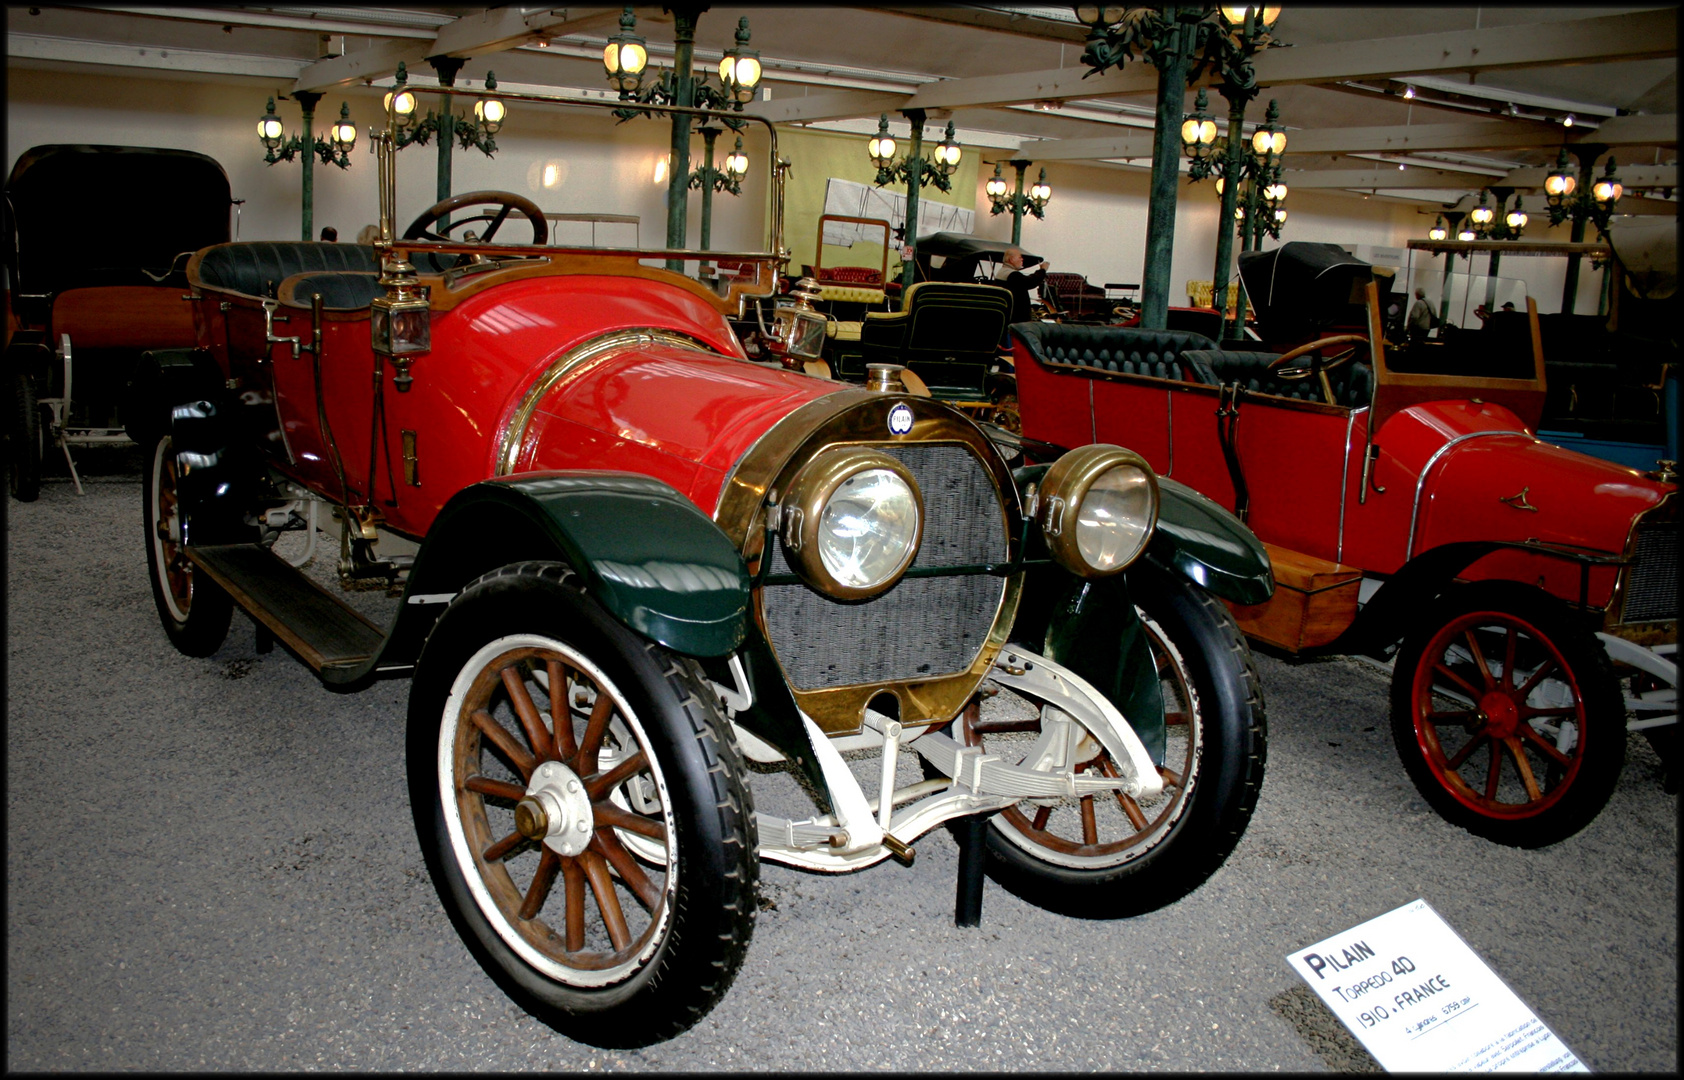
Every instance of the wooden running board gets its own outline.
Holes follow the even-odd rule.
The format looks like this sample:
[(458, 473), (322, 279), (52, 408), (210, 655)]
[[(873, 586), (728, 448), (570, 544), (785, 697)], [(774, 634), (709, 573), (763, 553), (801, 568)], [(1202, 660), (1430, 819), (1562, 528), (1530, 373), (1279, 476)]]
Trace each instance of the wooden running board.
[(377, 653), (386, 637), (383, 630), (266, 548), (251, 544), (186, 547), (187, 557), (232, 596), (232, 600), (281, 640), (314, 670), (359, 666)]

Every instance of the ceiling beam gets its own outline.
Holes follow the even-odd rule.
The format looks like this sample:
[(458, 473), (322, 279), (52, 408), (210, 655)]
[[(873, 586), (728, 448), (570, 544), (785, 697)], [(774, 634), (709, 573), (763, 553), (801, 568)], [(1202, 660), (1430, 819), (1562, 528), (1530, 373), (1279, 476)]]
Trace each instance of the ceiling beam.
[(1506, 179), (1485, 175), (1412, 166), (1404, 171), (1385, 167), (1371, 169), (1286, 171), (1282, 178), (1291, 190), (1340, 188), (1363, 189), (1409, 189), (1413, 188), (1442, 189), (1450, 188), (1461, 189), (1483, 187), (1490, 183), (1504, 184)]
[(904, 93), (864, 91), (784, 97), (755, 103), (747, 110), (774, 123), (815, 122), (867, 117), (873, 114), (897, 111), (905, 105), (908, 96)]
[[(1254, 67), (1259, 85), (1278, 86), (1416, 74), (1449, 73), (1656, 58), (1676, 55), (1677, 13), (1670, 9), (1567, 21), (1272, 49), (1257, 57)], [(970, 108), (1034, 102), (1155, 93), (1158, 73), (1148, 63), (1130, 62), (1123, 69), (1086, 77), (1086, 67), (1072, 67), (926, 83), (904, 100), (903, 108)], [(828, 95), (823, 114), (804, 115), (805, 120), (830, 120), (862, 115), (844, 95)]]
[(1022, 143), (1018, 150), (1020, 156), (1038, 161), (1152, 157), (1155, 137), (1149, 132), (1143, 133), (1136, 133), (1078, 139), (1044, 140)]
[(384, 40), (357, 52), (318, 60), (300, 73), (292, 91), (323, 91), (340, 85), (386, 77), (394, 73), (399, 62), (419, 63), (431, 56), (449, 55), (467, 58), (508, 50), (541, 37), (585, 32), (614, 22), (619, 12), (596, 8), (542, 10), (523, 15), (518, 8), (498, 8), (466, 15), (440, 28), (436, 36), (430, 39)]
[(1677, 11), (1668, 9), (1583, 19), (1271, 49), (1258, 56), (1253, 64), (1257, 82), (1262, 87), (1319, 83), (1358, 78), (1389, 78), (1419, 74), (1438, 74), (1671, 57), (1677, 54)]
[(1679, 117), (1676, 113), (1620, 116), (1613, 117), (1602, 122), (1594, 131), (1588, 130), (1571, 141), (1577, 142), (1596, 143), (1612, 146), (1631, 145), (1673, 147), (1678, 146), (1678, 129)]
[(280, 79), (292, 78), (300, 69), (303, 61), (290, 58), (189, 49), (122, 44), (13, 33), (7, 36), (6, 47), (8, 62), (24, 59), (99, 65), (124, 68)]
[(1018, 11), (956, 5), (930, 6), (910, 6), (872, 7), (867, 10), (916, 18), (953, 25), (979, 28), (1027, 36), (1042, 40), (1076, 43), (1085, 42), (1089, 28), (1079, 23), (1062, 21)]

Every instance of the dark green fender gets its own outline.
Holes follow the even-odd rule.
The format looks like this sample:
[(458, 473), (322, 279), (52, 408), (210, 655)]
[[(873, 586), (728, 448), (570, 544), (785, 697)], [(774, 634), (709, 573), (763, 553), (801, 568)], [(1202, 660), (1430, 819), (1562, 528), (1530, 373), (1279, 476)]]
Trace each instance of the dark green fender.
[(516, 561), (554, 559), (567, 563), (583, 577), (586, 591), (626, 626), (675, 652), (694, 657), (721, 657), (737, 649), (745, 639), (750, 581), (734, 544), (689, 499), (659, 480), (633, 473), (583, 471), (534, 474), (490, 480), (464, 488), (445, 505), (426, 537), (409, 576), (401, 616), (379, 661), (381, 667), (413, 663), (435, 618), (452, 597), (481, 574)]
[[(1159, 477), (1160, 503), (1158, 525), (1143, 557), (1125, 574), (1102, 579), (1081, 579), (1053, 565), (1030, 570), (1013, 640), (1039, 645), (1046, 655), (1098, 688), (1124, 714), (1154, 761), (1162, 765), (1166, 746), (1163, 698), (1144, 629), (1130, 598), (1127, 579), (1137, 573), (1177, 573), (1222, 598), (1245, 604), (1262, 602), (1273, 593), (1273, 580), (1267, 552), (1246, 526), (1218, 504), (1178, 482)], [(1028, 487), (1038, 484), (1047, 466), (1030, 466), (1013, 472), (1027, 503)], [(1029, 529), (1029, 559), (1047, 557), (1038, 529)]]

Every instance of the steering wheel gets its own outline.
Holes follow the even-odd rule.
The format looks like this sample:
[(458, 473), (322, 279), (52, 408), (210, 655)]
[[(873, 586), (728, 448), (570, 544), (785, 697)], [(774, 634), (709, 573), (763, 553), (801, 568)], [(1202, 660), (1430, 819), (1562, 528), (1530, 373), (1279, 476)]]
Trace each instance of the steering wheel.
[[(483, 233), (476, 238), (478, 243), (490, 243), (511, 212), (517, 212), (528, 219), (533, 234), (532, 245), (544, 245), (548, 238), (547, 219), (535, 203), (515, 193), (487, 190), (462, 193), (438, 202), (420, 214), (404, 232), (403, 239), (424, 239), (441, 242), (453, 242), (448, 233), (461, 226), (476, 222), (490, 222)], [(485, 212), (453, 222), (438, 232), (431, 231), (433, 225), (450, 214), (465, 207), (481, 205), (495, 207), (494, 212)]]
[[(1345, 334), (1327, 337), (1304, 344), (1274, 359), (1267, 368), (1268, 373), (1281, 380), (1296, 381), (1313, 375), (1319, 378), (1326, 404), (1338, 405), (1326, 376), (1327, 372), (1350, 362), (1355, 357), (1356, 345), (1370, 347), (1369, 337), (1362, 334)], [(1339, 345), (1353, 345), (1330, 359), (1324, 359), (1320, 354), (1320, 350)], [(1288, 366), (1307, 354), (1311, 357), (1307, 366)]]

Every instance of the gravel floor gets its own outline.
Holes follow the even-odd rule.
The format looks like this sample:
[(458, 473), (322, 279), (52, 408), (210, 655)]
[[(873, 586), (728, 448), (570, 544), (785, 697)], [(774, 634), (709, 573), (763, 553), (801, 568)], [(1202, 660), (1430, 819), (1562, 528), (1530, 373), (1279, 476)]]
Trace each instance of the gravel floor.
[(1376, 1065), (1288, 969), (1285, 953), (1424, 896), (1595, 1072), (1678, 1070), (1677, 808), (1647, 742), (1633, 736), (1623, 780), (1604, 814), (1580, 835), (1540, 852), (1495, 847), (1439, 820), (1414, 792), (1396, 759), (1386, 721), (1386, 677), (1355, 662), (1288, 663), (1260, 656), (1272, 745), (1257, 817), (1233, 858), (1197, 893), (1165, 910), (1124, 922), (1083, 922), (1046, 914), (989, 884), (979, 930), (952, 926), (956, 847), (943, 830), (921, 839), (913, 868), (890, 863), (857, 875), (827, 878), (765, 864), (758, 929), (735, 988), (706, 1020), (677, 1040), (637, 1052), (606, 1052), (566, 1040), (509, 1003), (453, 935), (425, 874), (410, 825), (401, 758), (406, 681), (385, 681), (356, 696), (331, 693), (282, 649), (258, 655), (250, 621), (239, 616), (223, 649), (205, 661), (175, 654), (158, 625), (145, 577), (135, 451), (79, 454), (89, 473), (86, 497), (51, 479), (36, 504), (8, 503), (7, 1056), (8, 1069), (753, 1070), (1037, 1071), (1070, 1070), (1375, 1071)]

